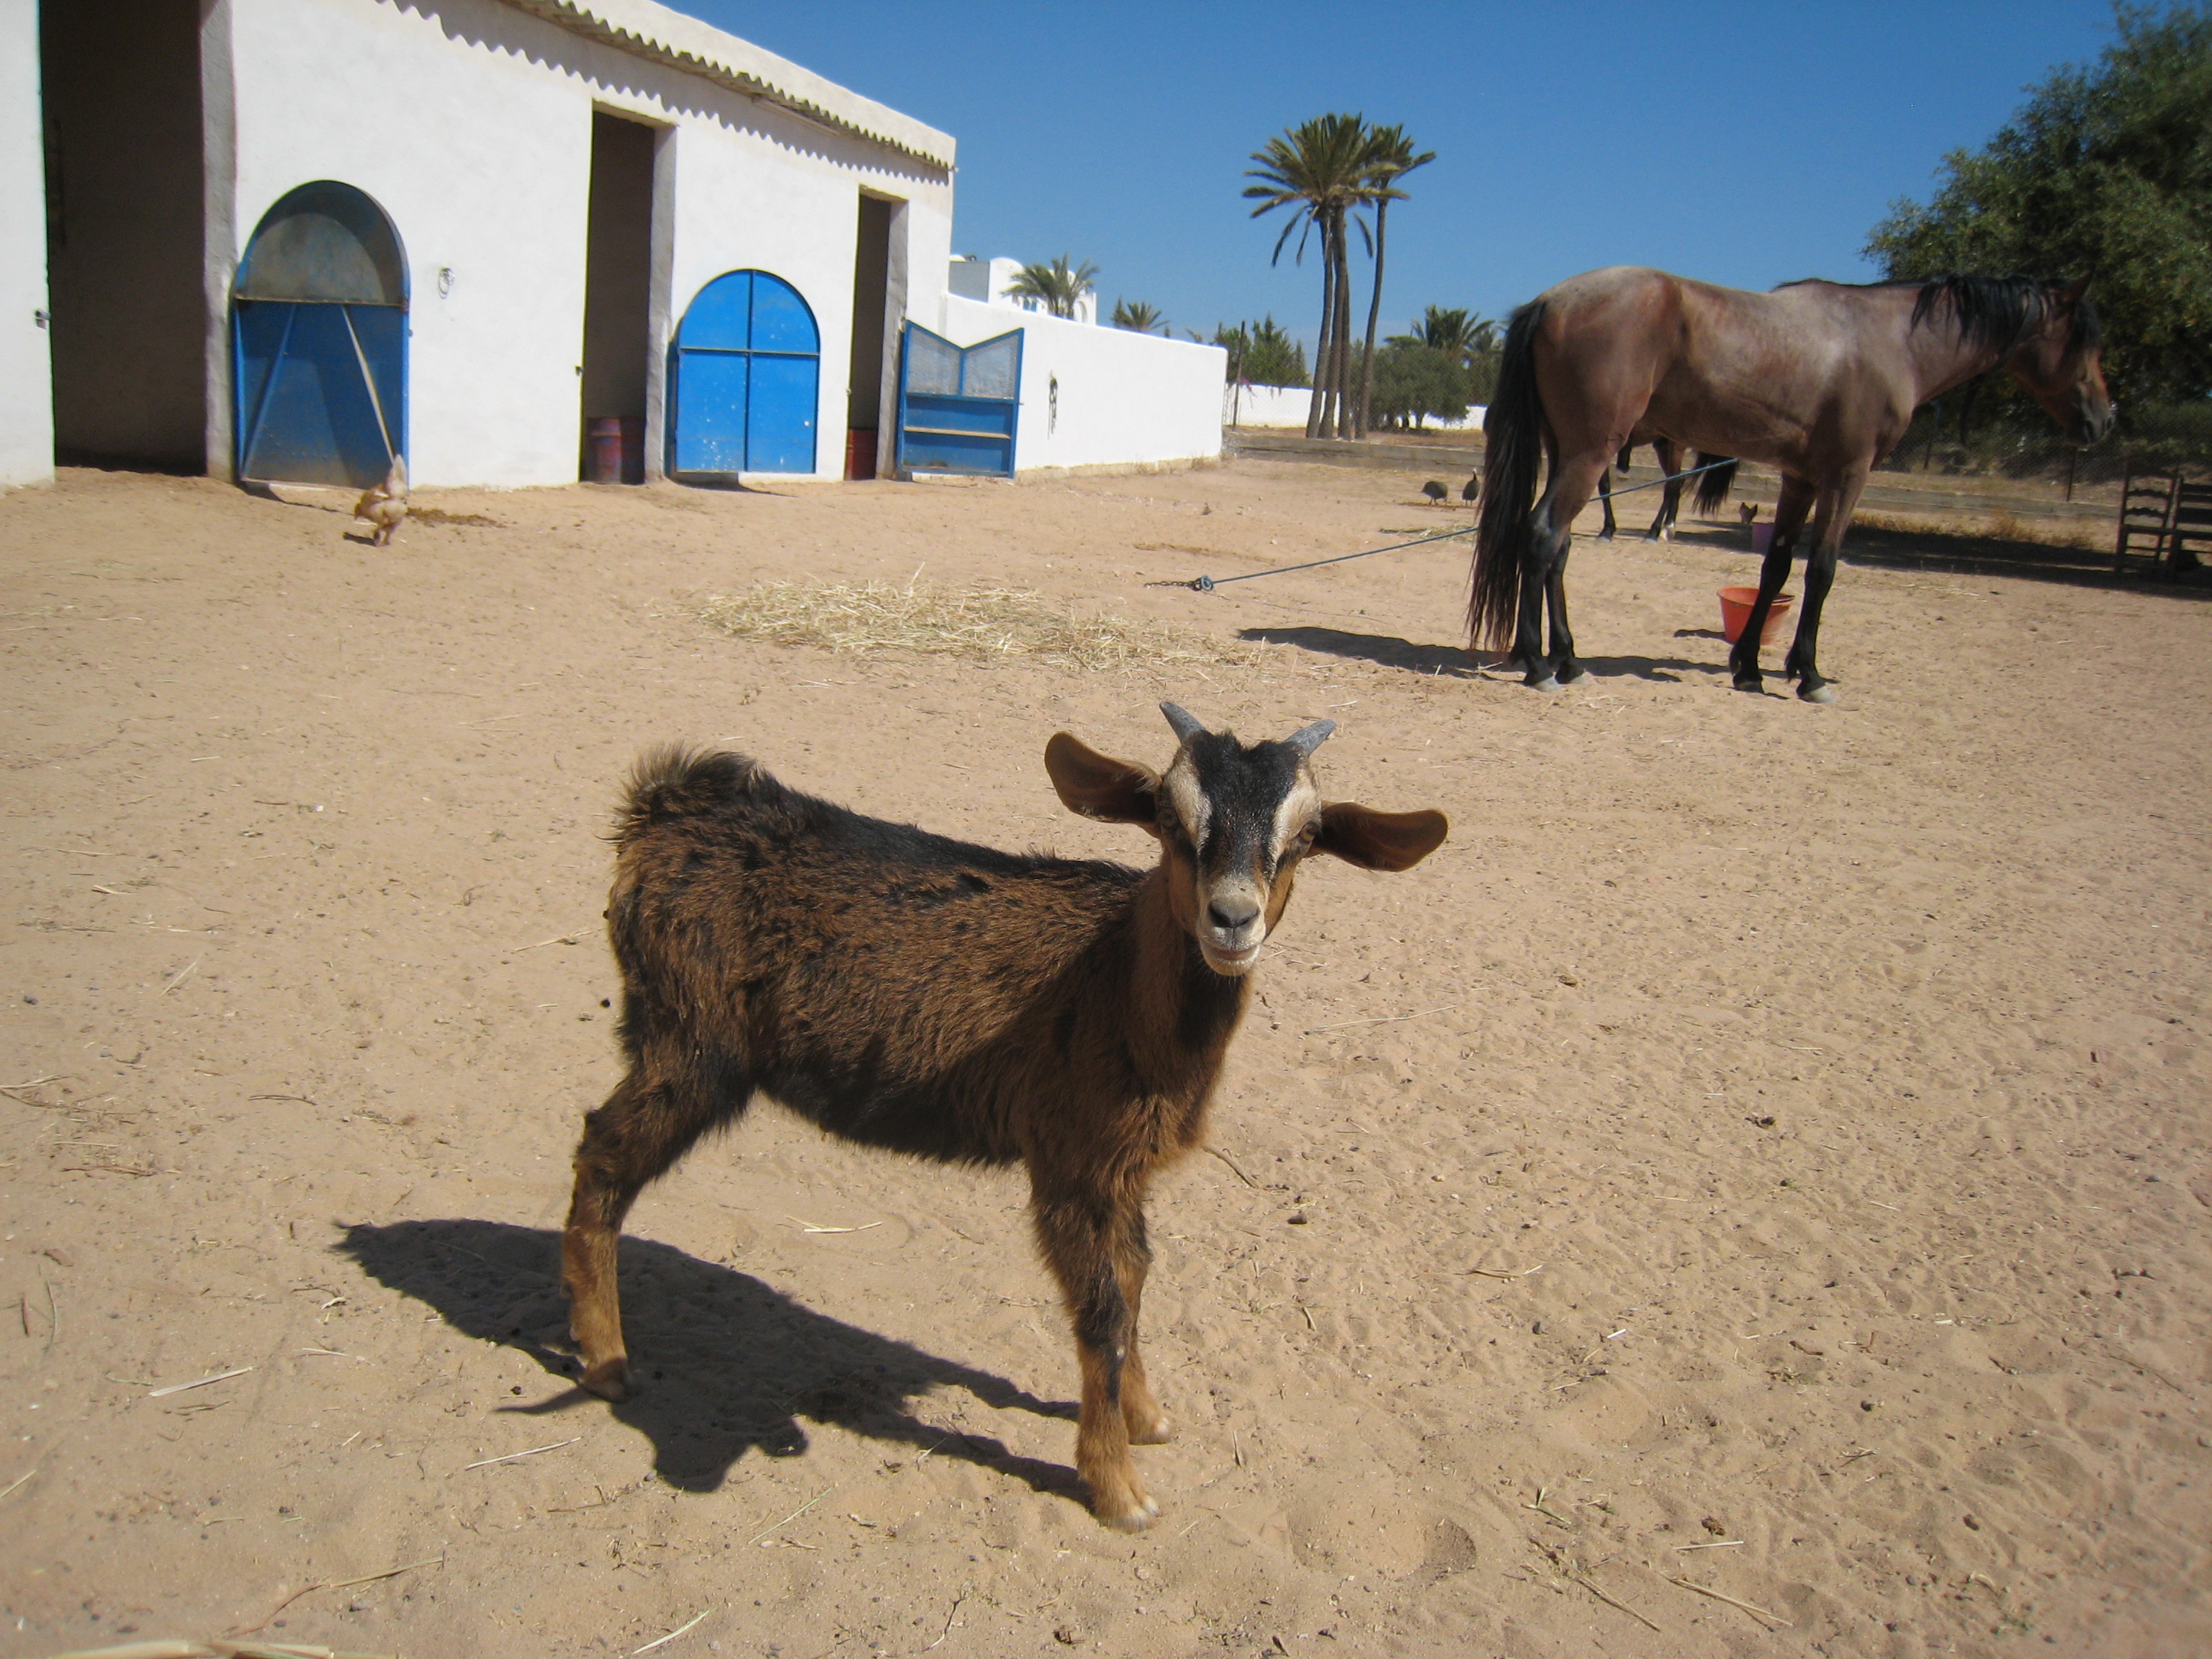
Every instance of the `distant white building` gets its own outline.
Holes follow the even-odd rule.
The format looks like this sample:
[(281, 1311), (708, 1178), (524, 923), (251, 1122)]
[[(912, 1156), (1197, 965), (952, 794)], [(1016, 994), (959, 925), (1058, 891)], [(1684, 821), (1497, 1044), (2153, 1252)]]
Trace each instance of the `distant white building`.
[[(1005, 257), (981, 259), (969, 256), (954, 256), (950, 267), (948, 289), (952, 295), (981, 302), (1007, 305), (1041, 313), (1045, 308), (1041, 301), (1012, 298), (1011, 290), (1022, 269), (1022, 263)], [(1073, 321), (1095, 325), (1097, 320), (1096, 289), (1086, 289), (1076, 301)]]
[[(1073, 325), (952, 291), (953, 139), (653, 0), (13, 0), (0, 3), (0, 484), (48, 476), (55, 457), (170, 466), (255, 481), (362, 483), (403, 453), (418, 484), (529, 485), (570, 481), (618, 458), (631, 477), (872, 477), (899, 469), (902, 439), (941, 439), (933, 469), (994, 471), (1187, 463), (1218, 455), (1222, 353), (1090, 328), (1095, 349), (1060, 337)], [(1012, 329), (1022, 332), (1005, 385), (958, 354)], [(963, 447), (929, 423), (1005, 429)]]

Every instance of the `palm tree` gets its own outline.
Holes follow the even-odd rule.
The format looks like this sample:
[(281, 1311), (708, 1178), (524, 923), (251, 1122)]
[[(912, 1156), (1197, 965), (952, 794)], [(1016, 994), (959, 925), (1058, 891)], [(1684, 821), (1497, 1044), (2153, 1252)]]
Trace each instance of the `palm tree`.
[(1466, 308), (1427, 306), (1413, 337), (1420, 343), (1445, 352), (1463, 366), (1479, 349), (1478, 335), (1485, 331), (1494, 337), (1496, 325), (1485, 322)]
[(1097, 268), (1087, 260), (1080, 267), (1071, 268), (1069, 255), (1063, 253), (1047, 264), (1030, 264), (1022, 266), (1006, 290), (1006, 297), (1042, 305), (1051, 316), (1073, 319), (1083, 296), (1092, 290)]
[(1271, 139), (1249, 159), (1258, 164), (1245, 173), (1258, 182), (1246, 187), (1243, 195), (1259, 203), (1250, 216), (1256, 218), (1280, 206), (1295, 205), (1293, 216), (1279, 239), (1270, 262), (1276, 261), (1293, 231), (1301, 232), (1297, 258), (1302, 261), (1306, 230), (1320, 231), (1323, 270), (1322, 319), (1307, 429), (1310, 436), (1334, 437), (1350, 414), (1343, 406), (1345, 343), (1348, 331), (1346, 228), (1366, 198), (1368, 131), (1363, 116), (1334, 113), (1315, 118)]
[(1167, 319), (1157, 308), (1146, 302), (1117, 299), (1110, 319), (1115, 327), (1141, 333), (1170, 332)]
[(1414, 155), (1413, 143), (1397, 125), (1373, 128), (1368, 139), (1366, 193), (1375, 208), (1373, 287), (1362, 360), (1361, 386), (1355, 426), (1356, 435), (1364, 435), (1368, 428), (1373, 388), (1373, 368), (1383, 274), (1387, 207), (1390, 200), (1407, 199), (1406, 193), (1395, 186), (1399, 179), (1436, 159), (1434, 151)]

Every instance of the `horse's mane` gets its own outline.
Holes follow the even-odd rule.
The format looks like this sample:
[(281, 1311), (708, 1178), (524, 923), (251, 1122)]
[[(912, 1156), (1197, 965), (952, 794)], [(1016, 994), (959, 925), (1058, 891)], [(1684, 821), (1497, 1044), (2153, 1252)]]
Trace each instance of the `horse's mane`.
[[(1827, 284), (1864, 289), (1917, 289), (1910, 325), (1916, 329), (1931, 319), (1948, 302), (1953, 319), (1964, 341), (2003, 353), (2016, 345), (2043, 320), (2045, 311), (2065, 284), (2056, 280), (2021, 275), (2003, 276), (1947, 274), (1928, 277), (1860, 284)], [(2087, 297), (2076, 301), (2072, 313), (2069, 347), (2095, 350), (2101, 345), (2101, 322)], [(1825, 279), (1809, 278), (1778, 285), (1787, 289)]]

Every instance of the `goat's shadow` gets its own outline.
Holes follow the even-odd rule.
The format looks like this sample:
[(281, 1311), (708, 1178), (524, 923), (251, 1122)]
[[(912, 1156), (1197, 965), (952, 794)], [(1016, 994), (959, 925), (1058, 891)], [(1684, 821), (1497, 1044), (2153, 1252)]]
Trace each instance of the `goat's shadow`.
[[(1482, 662), (1459, 645), (1416, 644), (1398, 636), (1364, 634), (1318, 626), (1263, 626), (1241, 629), (1237, 637), (1249, 641), (1292, 645), (1309, 651), (1366, 661), (1432, 678), (1480, 678), (1491, 669), (1503, 670), (1502, 662)], [(1722, 672), (1713, 664), (1684, 658), (1581, 657), (1581, 666), (1599, 678), (1628, 675), (1674, 684), (1683, 672)]]
[[(700, 1261), (663, 1243), (624, 1236), (619, 1255), (623, 1321), (636, 1390), (629, 1402), (611, 1406), (574, 1387), (543, 1401), (500, 1408), (533, 1416), (578, 1408), (607, 1412), (653, 1442), (657, 1474), (671, 1486), (694, 1492), (714, 1490), (749, 1450), (779, 1458), (803, 1454), (809, 1445), (802, 1419), (970, 1462), (1021, 1480), (1037, 1491), (1082, 1500), (1085, 1488), (1073, 1468), (1016, 1455), (994, 1437), (932, 1425), (914, 1414), (908, 1402), (939, 1384), (962, 1387), (988, 1406), (1073, 1421), (1075, 1405), (1040, 1400), (1004, 1379), (812, 1311), (751, 1276)], [(572, 1385), (580, 1369), (567, 1348), (567, 1302), (557, 1276), (559, 1237), (547, 1231), (471, 1218), (349, 1224), (337, 1248), (377, 1280), (434, 1309), (460, 1334), (515, 1348)]]

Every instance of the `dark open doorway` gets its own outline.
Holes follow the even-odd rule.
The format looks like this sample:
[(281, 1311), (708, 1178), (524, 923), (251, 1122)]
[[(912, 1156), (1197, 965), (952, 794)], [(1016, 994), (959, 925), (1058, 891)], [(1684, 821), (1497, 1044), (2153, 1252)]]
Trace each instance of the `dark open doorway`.
[(848, 480), (877, 477), (883, 398), (891, 232), (899, 203), (864, 194), (860, 197), (849, 362), (848, 441), (845, 476)]
[(65, 464), (106, 464), (196, 472), (206, 470), (209, 318), (205, 280), (199, 0), (71, 0), (40, 8), (56, 458)]
[(582, 442), (580, 476), (586, 481), (643, 483), (650, 343), (650, 301), (653, 179), (658, 129), (597, 111), (592, 120), (581, 386)]

